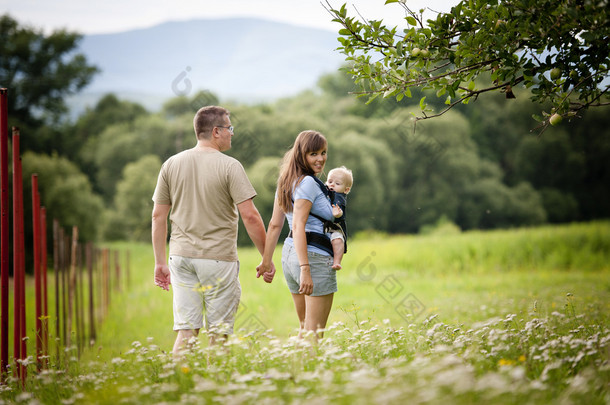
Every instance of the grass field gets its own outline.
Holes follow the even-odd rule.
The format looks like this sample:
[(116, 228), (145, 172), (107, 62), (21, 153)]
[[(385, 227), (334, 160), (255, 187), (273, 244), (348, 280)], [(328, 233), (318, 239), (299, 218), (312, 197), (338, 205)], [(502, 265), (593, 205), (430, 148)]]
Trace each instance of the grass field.
[[(64, 367), (53, 367), (38, 374), (32, 369), (24, 392), (13, 379), (0, 388), (0, 402), (85, 403), (275, 403), (279, 402), (396, 403), (610, 403), (610, 222), (599, 222), (514, 230), (401, 236), (359, 234), (351, 241), (338, 278), (339, 285), (325, 338), (317, 344), (295, 338), (298, 322), (280, 269), (272, 285), (254, 277), (259, 255), (254, 249), (240, 249), (242, 304), (237, 314), (236, 333), (225, 346), (208, 346), (204, 335), (184, 361), (174, 363), (168, 354), (173, 343), (171, 294), (152, 285), (152, 250), (148, 244), (114, 244), (111, 248), (131, 251), (132, 289), (113, 298), (112, 306), (93, 347)], [(279, 270), (281, 246), (277, 248), (275, 262)]]

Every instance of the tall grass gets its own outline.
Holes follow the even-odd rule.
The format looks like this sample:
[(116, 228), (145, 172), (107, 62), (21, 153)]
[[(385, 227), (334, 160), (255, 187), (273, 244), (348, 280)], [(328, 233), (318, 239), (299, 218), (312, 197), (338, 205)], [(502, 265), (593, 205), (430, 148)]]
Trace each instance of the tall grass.
[(610, 222), (444, 235), (407, 236), (360, 234), (351, 241), (338, 276), (339, 285), (325, 338), (318, 345), (296, 339), (297, 318), (280, 269), (280, 245), (276, 251), (277, 277), (271, 285), (255, 278), (255, 268), (261, 258), (253, 248), (240, 249), (242, 303), (236, 321), (236, 334), (227, 345), (208, 347), (203, 336), (195, 349), (182, 363), (173, 363), (168, 353), (173, 343), (171, 294), (154, 286), (152, 248), (144, 244), (113, 244), (112, 249), (130, 249), (132, 261), (132, 289), (113, 298), (112, 307), (94, 346), (66, 369), (52, 369), (30, 379), (27, 396), (13, 383), (1, 390), (0, 400), (37, 399), (45, 403), (188, 402), (197, 403), (230, 402), (333, 401), (343, 403), (402, 403), (407, 397), (411, 403), (453, 402), (536, 403), (574, 402), (603, 403), (609, 400), (610, 319)]

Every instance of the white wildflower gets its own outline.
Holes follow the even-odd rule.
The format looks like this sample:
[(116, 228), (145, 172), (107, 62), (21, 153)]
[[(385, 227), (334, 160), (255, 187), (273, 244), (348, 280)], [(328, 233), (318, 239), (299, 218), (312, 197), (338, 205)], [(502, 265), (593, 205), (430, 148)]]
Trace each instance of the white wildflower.
[(569, 390), (573, 392), (577, 392), (584, 393), (588, 391), (588, 379), (583, 376), (579, 374), (572, 378), (569, 385)]
[(23, 392), (19, 394), (16, 397), (17, 402), (24, 402), (29, 400), (33, 398), (33, 394), (32, 394), (28, 392)]
[(511, 369), (509, 373), (513, 381), (521, 381), (526, 380), (526, 371), (524, 367), (520, 366), (516, 366)]
[(264, 375), (264, 378), (268, 379), (279, 380), (286, 380), (292, 378), (292, 374), (285, 372), (281, 372), (274, 368), (270, 368)]
[(116, 357), (111, 360), (111, 364), (120, 365), (118, 364), (122, 364), (126, 361), (124, 359), (120, 357)]
[(475, 389), (481, 392), (484, 392), (489, 390), (499, 394), (512, 391), (512, 386), (503, 376), (498, 373), (494, 372), (490, 372), (485, 374), (478, 379), (475, 384)]

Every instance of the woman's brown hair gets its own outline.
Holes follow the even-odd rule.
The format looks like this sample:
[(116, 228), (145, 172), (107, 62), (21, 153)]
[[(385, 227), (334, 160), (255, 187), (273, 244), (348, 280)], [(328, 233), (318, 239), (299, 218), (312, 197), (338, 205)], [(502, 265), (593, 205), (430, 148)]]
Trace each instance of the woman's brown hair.
[(293, 211), (293, 203), (292, 198), (294, 189), (306, 175), (314, 175), (314, 173), (307, 163), (306, 156), (308, 153), (318, 151), (327, 147), (327, 139), (319, 132), (311, 130), (307, 130), (301, 132), (297, 137), (292, 148), (286, 152), (283, 159), (278, 180), (278, 190), (277, 197), (279, 205), (285, 213)]

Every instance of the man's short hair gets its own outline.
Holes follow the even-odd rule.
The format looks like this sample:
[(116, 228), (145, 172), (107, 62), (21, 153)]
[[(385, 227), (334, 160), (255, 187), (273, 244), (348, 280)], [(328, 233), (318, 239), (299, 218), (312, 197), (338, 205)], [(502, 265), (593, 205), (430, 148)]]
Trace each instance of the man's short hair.
[(198, 110), (193, 121), (194, 128), (197, 139), (209, 139), (214, 127), (225, 125), (225, 116), (229, 116), (230, 112), (225, 108), (217, 106), (206, 106)]

